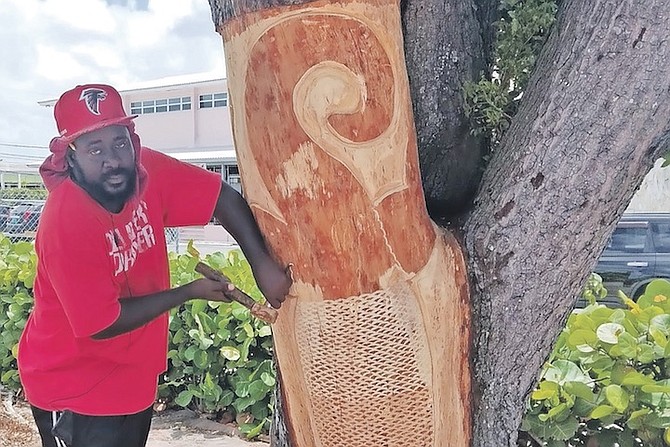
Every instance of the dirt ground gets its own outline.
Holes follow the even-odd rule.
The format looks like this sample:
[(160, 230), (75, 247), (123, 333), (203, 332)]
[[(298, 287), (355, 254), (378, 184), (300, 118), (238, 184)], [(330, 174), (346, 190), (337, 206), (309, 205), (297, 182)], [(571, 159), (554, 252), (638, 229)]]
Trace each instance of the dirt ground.
[[(154, 417), (147, 447), (267, 447), (268, 443), (258, 442), (251, 442), (241, 439), (235, 427), (200, 418), (188, 410), (168, 411)], [(40, 447), (41, 443), (28, 406), (23, 401), (13, 402), (7, 397), (3, 396), (0, 408), (0, 447)]]

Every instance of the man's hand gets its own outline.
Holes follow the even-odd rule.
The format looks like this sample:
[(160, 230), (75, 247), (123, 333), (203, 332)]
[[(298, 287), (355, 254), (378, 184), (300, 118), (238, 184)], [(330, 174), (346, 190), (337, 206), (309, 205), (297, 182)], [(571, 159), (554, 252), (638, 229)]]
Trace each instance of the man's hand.
[(223, 182), (220, 194), (215, 207), (214, 216), (238, 243), (244, 254), (250, 263), (258, 286), (270, 305), (275, 308), (279, 308), (286, 297), (292, 282), (285, 269), (276, 263), (269, 254), (262, 235), (246, 200), (231, 186)]
[(280, 308), (282, 303), (284, 302), (289, 291), (292, 281), (287, 271), (278, 264), (268, 255), (254, 262), (252, 266), (253, 273), (260, 290), (263, 294), (270, 305), (275, 308)]
[(232, 291), (235, 287), (232, 283), (220, 281), (217, 281), (205, 278), (201, 278), (193, 281), (187, 285), (188, 289), (188, 294), (193, 298), (198, 298), (205, 299), (210, 301), (231, 302), (231, 300), (225, 296), (225, 292)]

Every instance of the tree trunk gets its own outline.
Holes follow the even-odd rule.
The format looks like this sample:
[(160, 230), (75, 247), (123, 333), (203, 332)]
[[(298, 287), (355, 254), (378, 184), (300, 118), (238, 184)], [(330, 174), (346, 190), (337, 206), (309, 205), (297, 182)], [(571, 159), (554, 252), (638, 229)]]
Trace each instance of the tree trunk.
[(564, 1), (556, 24), (544, 48), (519, 111), (500, 148), (493, 155), (465, 230), (473, 284), (474, 321), (477, 334), (475, 376), (482, 395), (474, 417), (475, 446), (514, 446), (527, 395), (538, 379), (537, 375), (578, 294), (614, 226), (644, 176), (667, 143), (670, 119), (670, 59), (669, 55), (670, 15), (657, 13), (669, 11), (669, 1), (621, 2), (617, 0), (592, 2)]
[(283, 408), (290, 445), (303, 447), (336, 446), (366, 447), (376, 445), (404, 447), (410, 445), (467, 447), (470, 442), (470, 320), (465, 263), (456, 240), (431, 223), (424, 205), (397, 0), (372, 0), (334, 3), (322, 1), (257, 9), (237, 3), (217, 29), (223, 35), (236, 145), (245, 194), (264, 234), (279, 261), (293, 264), (294, 285), (273, 329), (276, 358), (279, 366)]
[[(414, 116), (416, 124), (422, 180), (428, 210), (435, 219), (453, 215), (464, 210), (470, 203), (478, 186), (482, 172), (480, 165), (482, 157), (486, 152), (485, 140), (470, 133), (469, 121), (464, 115), (462, 87), (466, 81), (477, 81), (489, 63), (483, 41), (474, 0), (447, 1), (441, 0), (406, 1), (403, 8), (403, 23), (405, 55), (412, 93)], [(482, 5), (478, 12), (482, 15), (488, 15), (493, 8)], [(490, 26), (483, 28), (489, 31), (494, 28)]]
[[(296, 447), (353, 445), (466, 446), (470, 437), (467, 365), (468, 311), (460, 252), (453, 238), (442, 239), (424, 212), (403, 55), (396, 1), (311, 2), (284, 0), (211, 1), (214, 22), (224, 39), (237, 150), (246, 193), (267, 239), (282, 261), (295, 263), (296, 286), (274, 330), (288, 439), (274, 443)], [(471, 278), (476, 334), (474, 375), (480, 394), (472, 426), (474, 447), (514, 447), (526, 398), (579, 290), (620, 214), (667, 141), (670, 128), (670, 61), (666, 40), (670, 30), (667, 1), (625, 2), (611, 1), (583, 2), (566, 0), (509, 132), (490, 160), (464, 231)], [(449, 58), (447, 39), (430, 44), (430, 52), (406, 44), (413, 96), (420, 135), (422, 165), (436, 208), (467, 203), (469, 181), (453, 172), (472, 172), (472, 159), (450, 160), (440, 150), (461, 158), (469, 146), (481, 155), (485, 150), (463, 130), (455, 93), (487, 57), (489, 24), (471, 26), (473, 20), (493, 16), (490, 8), (472, 13), (470, 2), (406, 2), (403, 19), (413, 40), (432, 39), (440, 28), (421, 29), (420, 20), (439, 21), (441, 12), (460, 16), (444, 26), (469, 28), (483, 39), (449, 30), (453, 48), (474, 54), (461, 58), (469, 67), (439, 66), (439, 58)], [(416, 436), (432, 428), (431, 441), (395, 433), (396, 428)], [(430, 396), (424, 400), (395, 401), (402, 393)], [(437, 77), (450, 88), (430, 88), (431, 75), (455, 74)], [(450, 173), (445, 183), (430, 169), (435, 166)], [(395, 352), (378, 348), (390, 339)], [(451, 196), (451, 183), (464, 197)], [(456, 403), (457, 416), (444, 414)], [(405, 363), (391, 365), (392, 358), (402, 358)], [(432, 417), (420, 417), (430, 405)], [(454, 101), (441, 101), (443, 92)]]

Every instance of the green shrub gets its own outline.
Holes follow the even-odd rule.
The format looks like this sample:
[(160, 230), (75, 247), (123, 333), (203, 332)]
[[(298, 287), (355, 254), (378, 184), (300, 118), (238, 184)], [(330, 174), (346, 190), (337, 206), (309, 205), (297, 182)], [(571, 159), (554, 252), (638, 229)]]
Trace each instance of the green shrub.
[[(550, 447), (585, 446), (593, 437), (602, 446), (612, 446), (615, 439), (621, 447), (659, 447), (664, 441), (670, 446), (670, 388), (668, 359), (670, 352), (670, 281), (654, 280), (636, 303), (622, 296), (629, 309), (612, 309), (596, 304), (595, 300), (606, 293), (599, 278), (593, 275), (583, 295), (591, 304), (582, 311), (571, 315), (544, 369), (540, 383), (532, 393), (522, 427), (530, 445), (545, 445)], [(194, 300), (172, 311), (170, 321), (168, 371), (160, 378), (159, 399), (169, 404), (190, 408), (207, 413), (228, 413), (241, 423), (240, 429), (251, 438), (268, 429), (273, 403), (271, 399), (276, 377), (272, 364), (272, 343), (270, 326), (250, 316), (247, 309), (236, 303), (220, 303)], [(20, 389), (16, 363), (16, 346), (31, 307), (36, 261), (33, 245), (27, 242), (14, 243), (0, 234), (0, 381), (5, 388), (16, 391)], [(261, 299), (248, 263), (238, 251), (207, 255), (203, 261), (228, 275), (236, 285), (257, 299)], [(189, 255), (169, 254), (172, 285), (184, 284), (198, 277), (194, 270), (197, 259)]]
[[(228, 412), (241, 423), (240, 430), (250, 438), (269, 428), (272, 405), (271, 400), (276, 379), (272, 363), (272, 339), (269, 325), (251, 316), (249, 310), (237, 303), (222, 303), (193, 300), (171, 312), (168, 369), (161, 382), (159, 389), (159, 397), (183, 407), (190, 407), (198, 411), (207, 413)], [(224, 255), (220, 253), (207, 255), (204, 260), (208, 265), (223, 272), (240, 288), (256, 299), (262, 299), (248, 264), (239, 251), (232, 251)], [(170, 265), (173, 285), (184, 284), (200, 276), (193, 271), (198, 259), (192, 256), (170, 254)]]
[[(168, 404), (191, 408), (204, 413), (218, 413), (227, 412), (239, 422), (241, 431), (251, 438), (268, 430), (272, 405), (271, 398), (276, 379), (272, 363), (272, 343), (270, 326), (252, 317), (247, 309), (236, 303), (221, 303), (193, 300), (171, 312), (169, 341), (168, 370), (161, 378), (159, 386), (159, 399)], [(4, 388), (17, 392), (21, 389), (16, 363), (17, 345), (33, 303), (32, 290), (36, 268), (36, 257), (33, 244), (29, 242), (12, 243), (8, 238), (0, 234), (0, 360), (0, 382)], [(237, 286), (259, 300), (261, 296), (253, 278), (249, 265), (238, 250), (224, 255), (220, 253), (207, 255), (204, 260), (212, 267), (222, 270)], [(173, 285), (185, 284), (200, 276), (193, 271), (197, 260), (191, 256), (170, 253), (169, 258)]]
[[(670, 381), (668, 377), (670, 350), (670, 281), (656, 280), (649, 284), (637, 303), (620, 294), (628, 309), (614, 309), (593, 303), (570, 316), (543, 371), (539, 385), (532, 393), (522, 427), (535, 441), (527, 445), (542, 445), (553, 447), (597, 445), (612, 446), (617, 442), (620, 447), (670, 445)], [(602, 284), (595, 286), (597, 296), (602, 296)]]
[(0, 199), (13, 200), (45, 200), (47, 196), (47, 190), (43, 188), (6, 188), (0, 190)]
[(0, 382), (4, 388), (14, 391), (20, 390), (20, 386), (16, 360), (18, 342), (33, 303), (32, 293), (36, 266), (36, 256), (31, 242), (21, 242), (13, 243), (0, 233), (0, 326), (1, 330), (0, 341)]

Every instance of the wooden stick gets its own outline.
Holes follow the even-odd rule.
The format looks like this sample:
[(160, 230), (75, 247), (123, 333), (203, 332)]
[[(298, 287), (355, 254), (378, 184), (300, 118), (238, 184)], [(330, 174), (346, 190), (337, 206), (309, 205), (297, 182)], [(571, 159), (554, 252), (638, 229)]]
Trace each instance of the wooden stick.
[[(251, 297), (241, 290), (236, 287), (232, 291), (227, 289), (224, 293), (227, 297), (241, 304), (250, 310), (252, 315), (266, 322), (271, 324), (276, 322), (278, 315), (277, 310), (268, 306), (263, 305), (257, 302)], [(208, 279), (227, 283), (231, 283), (230, 279), (220, 272), (207, 265), (199, 261), (194, 270)]]

